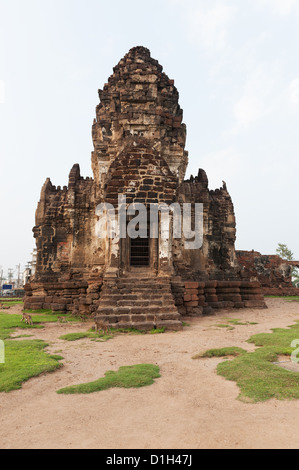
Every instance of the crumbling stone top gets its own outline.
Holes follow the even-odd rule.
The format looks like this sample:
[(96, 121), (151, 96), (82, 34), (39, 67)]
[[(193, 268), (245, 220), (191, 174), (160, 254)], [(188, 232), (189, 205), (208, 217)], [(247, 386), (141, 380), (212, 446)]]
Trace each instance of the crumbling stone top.
[(129, 67), (130, 70), (134, 70), (138, 69), (139, 64), (144, 64), (150, 68), (156, 67), (157, 72), (161, 73), (163, 69), (159, 62), (151, 57), (150, 51), (148, 48), (141, 46), (138, 46), (131, 48), (129, 52), (124, 56), (124, 58), (119, 61), (118, 65), (114, 67), (113, 71), (116, 73), (120, 70), (121, 67)]
[(164, 72), (158, 61), (152, 58), (149, 49), (139, 46), (131, 49), (119, 62), (114, 68), (114, 72), (99, 92), (100, 102), (96, 109), (96, 118), (93, 125), (92, 135), (95, 150), (92, 156), (92, 167), (96, 183), (103, 187), (105, 183), (107, 173), (112, 162), (125, 147), (131, 137), (142, 138), (153, 146), (167, 162), (172, 173), (179, 178), (179, 182), (183, 181), (188, 161), (187, 154), (185, 150), (186, 132), (186, 127), (182, 122), (183, 112), (178, 103), (179, 95), (174, 83)]

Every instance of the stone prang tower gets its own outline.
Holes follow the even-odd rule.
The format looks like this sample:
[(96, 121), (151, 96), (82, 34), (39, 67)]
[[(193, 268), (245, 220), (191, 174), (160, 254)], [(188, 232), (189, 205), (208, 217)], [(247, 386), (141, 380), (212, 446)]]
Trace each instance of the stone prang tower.
[[(212, 308), (255, 306), (265, 306), (258, 282), (252, 282), (238, 264), (235, 252), (236, 225), (233, 204), (224, 182), (222, 188), (210, 191), (205, 170), (199, 169), (197, 176), (184, 179), (189, 157), (185, 149), (186, 127), (182, 121), (183, 113), (178, 101), (179, 95), (173, 81), (164, 73), (161, 65), (151, 57), (149, 49), (136, 47), (129, 51), (113, 70), (112, 75), (99, 93), (100, 99), (92, 129), (94, 148), (92, 155), (93, 178), (82, 178), (78, 163), (70, 171), (68, 187), (54, 187), (48, 177), (43, 187), (36, 213), (36, 224), (33, 230), (37, 246), (37, 260), (36, 273), (26, 287), (25, 307), (34, 309), (47, 308), (94, 316), (116, 327), (133, 327), (143, 329), (161, 328), (181, 329), (182, 315), (200, 315), (210, 312)], [(133, 238), (126, 229), (134, 219), (128, 208), (133, 204), (142, 204), (149, 215), (151, 207), (176, 207), (165, 220), (157, 210), (157, 219), (149, 219), (141, 237)], [(176, 236), (173, 224), (174, 217), (183, 217), (185, 204), (190, 206), (190, 227), (201, 232), (201, 244), (193, 250), (189, 248), (184, 232), (180, 237)], [(108, 236), (107, 223), (99, 226), (99, 219), (109, 213), (98, 210), (108, 205), (115, 208), (115, 216), (119, 218), (121, 209), (124, 215), (125, 235)], [(195, 204), (202, 204), (201, 227), (196, 226)], [(125, 201), (120, 209), (119, 200)]]

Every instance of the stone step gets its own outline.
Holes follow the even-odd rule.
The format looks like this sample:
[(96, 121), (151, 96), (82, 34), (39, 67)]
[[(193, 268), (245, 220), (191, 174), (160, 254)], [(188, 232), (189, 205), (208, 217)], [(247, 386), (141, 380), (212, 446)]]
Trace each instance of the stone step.
[(109, 326), (112, 328), (132, 328), (137, 329), (143, 331), (151, 331), (151, 330), (164, 327), (165, 329), (170, 330), (177, 331), (182, 330), (182, 325), (181, 321), (177, 320), (172, 320), (170, 321), (160, 321), (159, 325), (149, 321), (150, 322), (133, 322), (115, 323), (111, 323)]
[(104, 306), (100, 305), (97, 310), (96, 314), (102, 314), (108, 315), (117, 313), (118, 314), (145, 314), (143, 313), (152, 314), (164, 314), (172, 312), (177, 312), (177, 309), (174, 304), (167, 306), (145, 307), (137, 307), (133, 305), (131, 306)]
[(113, 303), (113, 299), (109, 296), (109, 298), (103, 299), (100, 300), (100, 304), (104, 306), (114, 305), (123, 306), (133, 306), (131, 305), (147, 307), (164, 305), (166, 306), (170, 305), (174, 305), (174, 300), (170, 298), (171, 299), (163, 299), (151, 300), (153, 299), (144, 300), (144, 297), (140, 299), (139, 297), (137, 300), (130, 300), (126, 299), (116, 300)]
[(134, 279), (124, 279), (126, 280), (121, 279), (117, 279), (113, 282), (109, 281), (110, 282), (103, 283), (103, 286), (123, 285), (127, 286), (132, 285), (142, 285), (146, 287), (146, 286), (151, 285), (156, 285), (165, 286), (170, 285), (170, 283), (164, 280), (159, 281), (156, 279), (150, 279), (152, 278), (145, 279), (141, 279), (138, 278)]
[(156, 293), (162, 294), (165, 293), (172, 293), (171, 288), (167, 286), (168, 287), (161, 287), (152, 285), (147, 287), (141, 286), (139, 286), (135, 285), (137, 286), (132, 286), (128, 287), (124, 286), (111, 288), (112, 287), (103, 288), (101, 292), (119, 293), (123, 294), (124, 293), (132, 293), (139, 292), (144, 294), (145, 295), (153, 295)]
[(149, 286), (153, 285), (160, 286), (166, 286), (170, 285), (169, 281), (162, 279), (158, 281), (150, 278), (145, 279), (141, 279), (137, 278), (136, 279), (116, 280), (115, 283), (108, 283), (103, 285), (110, 285), (125, 286), (138, 285)]
[(120, 314), (116, 313), (108, 315), (100, 314), (97, 315), (97, 320), (102, 321), (116, 322), (139, 321), (137, 322), (144, 321), (152, 321), (155, 323), (162, 321), (168, 321), (179, 320), (180, 316), (178, 312), (173, 311), (173, 312), (162, 314), (164, 313), (154, 315), (149, 313), (143, 314)]
[(132, 328), (137, 329), (143, 331), (149, 331), (160, 328), (164, 328), (168, 330), (172, 330), (177, 331), (182, 330), (182, 324), (180, 320), (176, 318), (164, 320), (162, 319), (155, 321), (151, 319), (143, 319), (139, 321), (136, 319), (130, 320), (132, 319), (127, 319), (120, 317), (111, 317), (108, 323), (111, 328), (120, 329), (127, 329)]
[(111, 326), (118, 325), (117, 327), (130, 328), (135, 328), (145, 330), (156, 328), (162, 328), (178, 330), (182, 328), (181, 318), (174, 301), (169, 278), (159, 278), (151, 276), (144, 277), (140, 271), (140, 277), (132, 276), (106, 281), (103, 286), (100, 299), (95, 312), (95, 319), (104, 320)]
[(153, 288), (151, 289), (147, 289), (131, 288), (129, 289), (103, 289), (101, 292), (101, 296), (105, 295), (137, 295), (137, 294), (149, 296), (162, 295), (173, 295), (171, 291), (172, 290), (164, 289), (157, 289)]
[(115, 301), (112, 301), (114, 300), (110, 298), (108, 299), (104, 299), (100, 302), (98, 302), (98, 305), (105, 306), (105, 307), (109, 306), (114, 307), (131, 307), (136, 306), (134, 307), (151, 308), (155, 308), (163, 306), (165, 307), (174, 306), (175, 304), (174, 300), (170, 299), (144, 300), (144, 298), (132, 301), (132, 300), (123, 299)]
[(168, 293), (155, 295), (151, 297), (152, 296), (146, 296), (146, 298), (142, 293), (128, 294), (109, 294), (105, 292), (101, 295), (101, 300), (103, 301), (107, 301), (111, 300), (111, 302), (115, 302), (123, 300), (132, 302), (145, 299), (145, 298), (149, 301), (173, 301), (173, 297), (172, 294)]
[[(153, 307), (165, 305), (163, 306), (169, 306), (174, 305), (174, 301), (172, 299), (170, 300), (166, 300), (160, 299), (162, 300), (137, 300), (133, 302), (134, 306), (139, 307), (137, 306), (146, 307)], [(132, 301), (126, 300), (120, 300), (118, 301), (117, 302), (117, 306), (130, 306), (132, 305)]]

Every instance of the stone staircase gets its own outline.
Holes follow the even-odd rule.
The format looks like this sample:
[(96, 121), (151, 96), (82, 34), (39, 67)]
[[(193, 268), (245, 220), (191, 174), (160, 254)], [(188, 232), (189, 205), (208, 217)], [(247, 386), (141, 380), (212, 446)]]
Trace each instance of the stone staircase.
[(147, 271), (137, 269), (123, 277), (115, 278), (104, 277), (99, 304), (95, 316), (95, 320), (103, 320), (108, 323), (110, 327), (117, 328), (134, 328), (142, 330), (148, 330), (163, 328), (171, 330), (178, 330), (182, 329), (182, 324), (180, 315), (175, 304), (171, 289), (170, 277), (158, 277)]

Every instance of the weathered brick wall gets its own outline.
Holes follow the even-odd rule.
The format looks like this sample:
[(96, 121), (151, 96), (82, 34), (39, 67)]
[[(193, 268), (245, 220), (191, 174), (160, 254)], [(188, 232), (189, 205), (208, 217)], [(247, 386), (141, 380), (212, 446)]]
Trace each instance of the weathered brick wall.
[(136, 203), (143, 203), (146, 207), (150, 204), (156, 204), (164, 202), (170, 204), (175, 201), (177, 184), (177, 179), (171, 172), (166, 162), (156, 151), (146, 144), (143, 140), (138, 144), (138, 140), (134, 139), (135, 145), (132, 145), (129, 138), (128, 145), (115, 160), (111, 165), (104, 195), (104, 201), (113, 204), (116, 208), (118, 201), (118, 195), (125, 195), (127, 204)]
[(210, 279), (219, 280), (229, 279), (234, 280), (240, 279), (240, 269), (235, 254), (236, 224), (233, 204), (225, 183), (222, 188), (213, 191), (208, 189), (208, 179), (204, 170), (200, 169), (197, 177), (185, 181), (178, 187), (178, 200), (184, 203), (203, 203), (203, 244), (201, 248), (196, 250), (185, 250), (180, 241), (174, 241), (174, 258), (177, 268), (184, 280), (206, 280)]
[(39, 309), (47, 309), (55, 311), (68, 311), (73, 313), (88, 314), (93, 313), (97, 308), (98, 302), (100, 298), (100, 294), (102, 285), (102, 279), (100, 279), (96, 282), (79, 281), (41, 282), (32, 282), (26, 285), (25, 288), (26, 294), (24, 302), (24, 308), (36, 310)]
[(95, 236), (95, 225), (97, 221), (95, 212), (96, 202), (94, 188), (94, 181), (90, 178), (84, 178), (80, 176), (80, 169), (77, 163), (70, 172), (68, 188), (55, 187), (48, 178), (42, 189), (36, 213), (36, 224), (33, 230), (37, 248), (37, 257), (36, 272), (34, 277), (35, 281), (61, 281), (73, 279), (90, 279), (95, 274), (101, 275), (104, 269), (105, 263), (104, 242)]
[(254, 251), (242, 251), (238, 250), (236, 253), (239, 263), (248, 274), (250, 278), (258, 280), (263, 288), (267, 289), (272, 288), (292, 288), (292, 281), (291, 277), (292, 267), (283, 259), (276, 255), (262, 255), (261, 253)]
[(176, 305), (182, 315), (193, 316), (198, 316), (202, 314), (210, 314), (212, 309), (235, 308), (266, 308), (266, 306), (259, 282), (239, 281), (215, 281), (217, 280), (203, 282), (185, 281), (180, 281), (177, 279), (172, 279), (172, 289)]
[(266, 287), (262, 288), (262, 291), (265, 296), (299, 296), (299, 288), (293, 287), (275, 287), (273, 288), (269, 287)]

